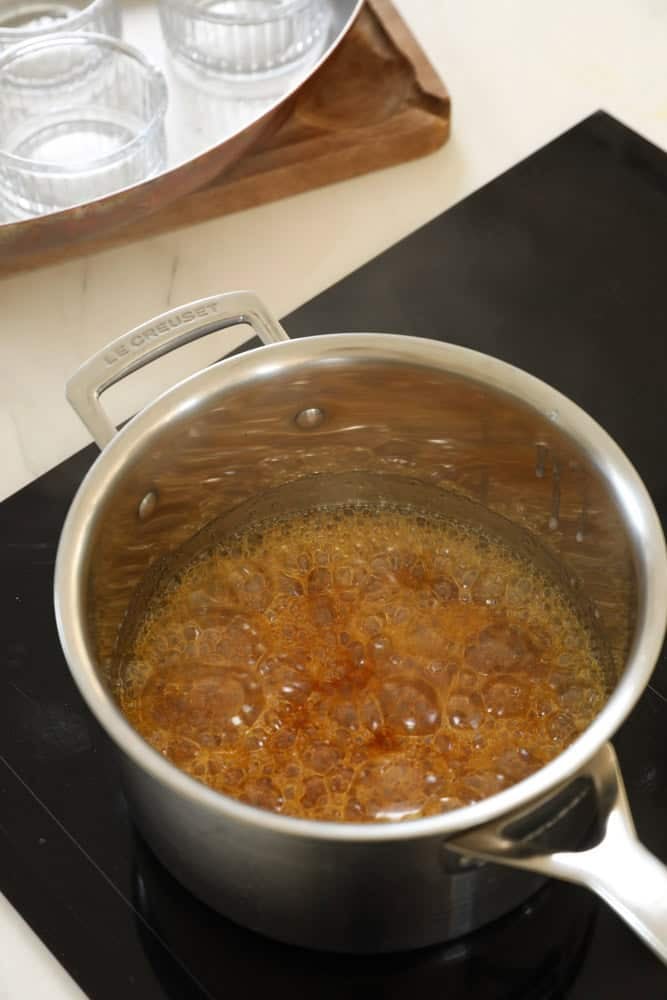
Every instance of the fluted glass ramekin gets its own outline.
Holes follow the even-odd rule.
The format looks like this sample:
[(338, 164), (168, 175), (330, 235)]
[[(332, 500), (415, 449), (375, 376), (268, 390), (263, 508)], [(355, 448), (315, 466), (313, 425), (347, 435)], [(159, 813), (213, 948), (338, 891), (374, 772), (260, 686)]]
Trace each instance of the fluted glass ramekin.
[(121, 36), (121, 14), (119, 0), (0, 0), (0, 53), (12, 46), (58, 33), (81, 31)]
[(196, 70), (236, 81), (281, 73), (313, 58), (324, 45), (331, 12), (328, 0), (158, 0), (163, 35), (173, 56)]
[(112, 37), (86, 33), (56, 35), (7, 50), (0, 58), (0, 195), (9, 214), (17, 219), (65, 209), (98, 198), (137, 183), (159, 171), (165, 158), (164, 117), (167, 105), (167, 89), (163, 75), (136, 49)]

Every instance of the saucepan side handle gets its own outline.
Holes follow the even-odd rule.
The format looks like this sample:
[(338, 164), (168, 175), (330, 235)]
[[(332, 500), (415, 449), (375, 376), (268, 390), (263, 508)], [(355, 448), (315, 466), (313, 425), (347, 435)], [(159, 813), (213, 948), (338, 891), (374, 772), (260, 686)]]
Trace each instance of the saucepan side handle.
[(67, 398), (101, 449), (117, 434), (115, 427), (101, 406), (100, 397), (109, 387), (158, 358), (184, 345), (216, 331), (242, 325), (250, 329), (241, 334), (231, 335), (224, 347), (223, 357), (255, 335), (266, 345), (289, 339), (285, 331), (253, 292), (238, 291), (205, 298), (163, 313), (118, 338), (83, 364), (67, 383), (66, 392)]
[(600, 839), (594, 845), (580, 851), (545, 853), (531, 847), (529, 839), (513, 839), (507, 832), (516, 816), (486, 824), (447, 842), (447, 847), (467, 856), (507, 865), (586, 886), (606, 901), (646, 943), (663, 962), (667, 964), (667, 868), (638, 841), (616, 755), (611, 745), (606, 743), (579, 775), (591, 778), (596, 791), (601, 827)]

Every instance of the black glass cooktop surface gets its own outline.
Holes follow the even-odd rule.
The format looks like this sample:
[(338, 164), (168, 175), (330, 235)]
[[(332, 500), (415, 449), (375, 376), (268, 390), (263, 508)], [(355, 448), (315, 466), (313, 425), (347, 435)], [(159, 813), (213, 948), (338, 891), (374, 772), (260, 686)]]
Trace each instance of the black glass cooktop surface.
[[(88, 994), (96, 1000), (225, 997), (234, 989), (246, 997), (296, 996), (443, 997), (625, 1000), (634, 993), (650, 999), (667, 996), (667, 972), (604, 905), (582, 890), (562, 884), (549, 884), (521, 909), (468, 938), (420, 952), (372, 958), (324, 955), (282, 946), (235, 927), (192, 898), (161, 867), (135, 833), (120, 792), (107, 742), (77, 694), (60, 651), (52, 609), (52, 573), (58, 536), (71, 498), (97, 452), (90, 446), (0, 505), (0, 684), (0, 888)], [(547, 380), (585, 407), (618, 439), (646, 481), (663, 520), (667, 517), (666, 417), (667, 301), (664, 264), (667, 245), (667, 156), (601, 112), (593, 116), (284, 319), (292, 336), (347, 330), (381, 330), (449, 340), (499, 356)], [(667, 862), (667, 660), (663, 654), (650, 687), (616, 740), (639, 833), (650, 849)]]

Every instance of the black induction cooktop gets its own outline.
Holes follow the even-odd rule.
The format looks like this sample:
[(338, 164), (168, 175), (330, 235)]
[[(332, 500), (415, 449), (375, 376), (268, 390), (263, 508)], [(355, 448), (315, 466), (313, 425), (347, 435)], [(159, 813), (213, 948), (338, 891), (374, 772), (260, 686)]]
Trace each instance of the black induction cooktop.
[[(77, 694), (60, 651), (52, 608), (52, 577), (58, 535), (73, 494), (97, 452), (90, 446), (0, 505), (0, 751), (0, 888), (82, 987), (95, 1000), (226, 997), (234, 990), (246, 997), (269, 997), (289, 991), (296, 997), (401, 996), (587, 1000), (667, 997), (667, 972), (610, 911), (583, 890), (562, 884), (549, 884), (518, 911), (470, 937), (420, 952), (372, 958), (324, 955), (279, 945), (232, 925), (196, 901), (167, 874), (135, 832), (119, 789), (107, 742)], [(545, 379), (582, 405), (614, 435), (642, 474), (664, 521), (667, 516), (667, 466), (663, 449), (667, 416), (667, 283), (667, 156), (602, 112), (591, 117), (284, 319), (291, 336), (354, 330), (390, 331), (448, 340), (494, 354)], [(663, 654), (650, 687), (616, 740), (639, 833), (650, 849), (667, 862), (667, 658)]]

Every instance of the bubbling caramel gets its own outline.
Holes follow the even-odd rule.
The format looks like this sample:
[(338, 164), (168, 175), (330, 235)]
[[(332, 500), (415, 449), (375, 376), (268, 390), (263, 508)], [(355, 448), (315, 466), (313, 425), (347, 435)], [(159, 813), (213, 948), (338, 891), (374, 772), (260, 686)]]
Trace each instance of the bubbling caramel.
[(251, 527), (200, 555), (155, 595), (122, 664), (119, 697), (124, 714), (149, 743), (182, 770), (220, 792), (265, 809), (311, 819), (342, 821), (389, 821), (432, 815), (483, 799), (524, 778), (560, 753), (597, 715), (608, 693), (593, 637), (557, 585), (496, 538), (450, 520), (382, 507), (351, 506), (321, 510)]

